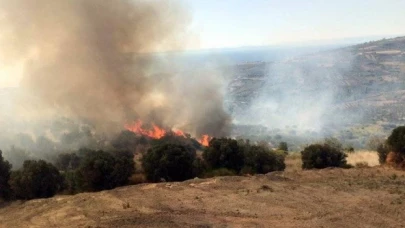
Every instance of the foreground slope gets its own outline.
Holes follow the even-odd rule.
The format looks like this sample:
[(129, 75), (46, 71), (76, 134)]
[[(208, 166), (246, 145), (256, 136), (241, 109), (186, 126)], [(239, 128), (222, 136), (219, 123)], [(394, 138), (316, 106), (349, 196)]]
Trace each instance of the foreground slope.
[(73, 196), (58, 196), (53, 198), (11, 203), (0, 208), (0, 227), (228, 227), (390, 227), (404, 227), (405, 209), (405, 179), (404, 172), (375, 167), (362, 169), (331, 169), (308, 171), (275, 172), (270, 174), (247, 177), (220, 177), (209, 179), (199, 179), (178, 183), (146, 184), (119, 188), (114, 190), (95, 193), (84, 193)]

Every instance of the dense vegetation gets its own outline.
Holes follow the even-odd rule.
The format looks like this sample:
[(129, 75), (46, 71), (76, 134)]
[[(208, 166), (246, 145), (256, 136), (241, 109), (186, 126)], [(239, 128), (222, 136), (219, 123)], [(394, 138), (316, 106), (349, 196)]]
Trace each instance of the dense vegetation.
[(346, 159), (346, 155), (339, 147), (334, 144), (332, 145), (326, 143), (324, 144), (313, 144), (308, 146), (301, 152), (302, 164), (302, 169), (320, 169), (328, 167), (347, 167)]
[(391, 134), (388, 138), (386, 142), (388, 149), (386, 152), (390, 151), (392, 152), (391, 156), (388, 160), (389, 152), (386, 156), (388, 161), (389, 160), (394, 165), (399, 168), (405, 169), (405, 126), (401, 126), (394, 129)]
[(180, 144), (163, 142), (162, 144), (156, 145), (147, 152), (144, 156), (142, 160), (142, 165), (148, 180), (156, 182), (161, 180), (170, 181), (182, 181), (193, 177), (193, 164), (196, 157), (196, 150), (189, 148), (185, 145)]
[[(31, 159), (24, 161), (19, 169), (12, 171), (10, 163), (4, 159), (0, 150), (0, 197), (4, 199), (14, 198), (27, 200), (37, 198), (50, 197), (58, 193), (72, 194), (87, 191), (100, 191), (130, 184), (135, 172), (134, 154), (138, 153), (142, 154), (140, 168), (137, 173), (145, 176), (147, 181), (153, 182), (168, 181), (182, 181), (196, 177), (204, 177), (253, 174), (263, 174), (274, 171), (281, 171), (285, 169), (285, 157), (288, 152), (288, 146), (286, 142), (280, 142), (277, 149), (272, 149), (266, 142), (252, 143), (248, 140), (224, 138), (212, 138), (207, 147), (202, 147), (194, 138), (168, 134), (160, 139), (154, 140), (136, 135), (131, 132), (124, 131), (111, 141), (111, 145), (103, 150), (85, 149), (79, 149), (57, 155), (52, 164), (42, 160), (35, 160)], [(302, 169), (320, 169), (328, 167), (348, 167), (345, 152), (341, 143), (336, 138), (328, 138), (321, 142), (307, 146), (301, 151)], [(405, 127), (399, 127), (394, 130), (387, 140), (377, 138), (370, 140), (370, 144), (379, 154), (380, 163), (384, 163), (390, 155), (390, 151), (395, 153), (394, 162), (402, 164), (405, 159)], [(138, 150), (140, 145), (145, 150)], [(64, 140), (70, 142), (69, 137)]]
[(3, 156), (2, 155), (2, 151), (0, 151), (0, 198), (7, 199), (10, 197), (11, 193), (11, 189), (9, 183), (8, 183), (10, 178), (11, 172), (11, 166), (9, 162), (4, 160)]
[(274, 171), (280, 171), (285, 169), (285, 165), (284, 161), (286, 153), (274, 151), (264, 145), (251, 145), (249, 141), (245, 141), (241, 140), (239, 141), (224, 138), (220, 139), (215, 138), (210, 141), (210, 145), (204, 150), (203, 155), (204, 161), (206, 162), (209, 176), (214, 176), (212, 173), (221, 175), (222, 172), (224, 175), (237, 174), (245, 174), (266, 173)]
[(61, 190), (63, 185), (63, 178), (56, 167), (49, 163), (42, 160), (37, 161), (33, 160), (28, 160), (24, 162), (22, 169), (13, 172), (11, 176), (10, 183), (12, 191), (13, 189), (14, 196), (18, 199), (25, 199), (25, 200), (37, 198), (45, 198), (54, 196), (57, 192)]
[[(85, 191), (98, 191), (108, 189), (110, 189), (128, 184), (128, 179), (133, 173), (135, 168), (132, 153), (127, 151), (119, 151), (107, 152), (100, 150), (96, 151), (94, 150), (82, 149), (78, 151), (78, 155), (66, 154), (58, 157), (58, 164), (69, 164), (73, 161), (75, 165), (68, 166), (69, 168), (65, 169), (65, 189), (70, 193)], [(65, 160), (61, 160), (61, 158), (65, 158)]]

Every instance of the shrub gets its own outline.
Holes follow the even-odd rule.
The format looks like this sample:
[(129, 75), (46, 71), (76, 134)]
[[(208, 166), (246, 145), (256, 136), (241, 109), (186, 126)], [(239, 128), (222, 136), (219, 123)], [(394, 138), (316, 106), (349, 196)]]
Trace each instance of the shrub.
[(75, 194), (81, 192), (83, 188), (82, 186), (83, 186), (82, 178), (80, 178), (77, 171), (76, 171), (69, 170), (62, 173), (64, 180), (63, 187), (64, 193), (71, 194)]
[(62, 187), (63, 183), (63, 179), (56, 167), (51, 164), (46, 162), (42, 160), (37, 161), (33, 160), (28, 160), (23, 163), (23, 167), (19, 170), (12, 173), (10, 181), (10, 184), (16, 198), (21, 199), (27, 200), (37, 198), (45, 198), (54, 196)]
[(401, 126), (394, 129), (391, 134), (388, 138), (386, 144), (387, 144), (389, 149), (392, 153), (387, 154), (388, 159), (386, 160), (390, 160), (390, 163), (394, 165), (394, 166), (398, 168), (405, 169), (405, 126)]
[(159, 139), (152, 141), (152, 146), (157, 146), (165, 144), (176, 144), (185, 146), (188, 150), (196, 150), (201, 149), (201, 144), (196, 140), (190, 137), (191, 136), (186, 134), (186, 137), (176, 135), (172, 133), (167, 133), (166, 135)]
[(123, 151), (111, 153), (103, 151), (81, 150), (84, 154), (82, 161), (78, 169), (76, 174), (72, 177), (74, 181), (73, 185), (79, 185), (82, 191), (97, 191), (114, 188), (120, 186), (126, 185), (135, 168), (132, 153), (130, 152)]
[(394, 129), (391, 134), (388, 138), (387, 140), (387, 144), (393, 152), (405, 155), (405, 126), (401, 126)]
[(154, 146), (146, 153), (142, 159), (142, 166), (145, 172), (147, 179), (154, 182), (160, 181), (162, 179), (169, 181), (182, 181), (193, 177), (193, 164), (195, 160), (196, 156), (195, 150), (181, 143), (172, 143), (162, 142), (164, 143), (159, 143)]
[(346, 158), (347, 155), (341, 150), (338, 150), (337, 147), (326, 144), (312, 144), (304, 149), (301, 153), (302, 161), (302, 169), (313, 169), (315, 168), (320, 169), (328, 167), (347, 167)]
[(193, 165), (193, 176), (197, 177), (201, 177), (203, 174), (207, 172), (207, 166), (204, 160), (198, 157), (194, 160)]
[(206, 147), (203, 153), (203, 157), (205, 161), (210, 169), (215, 169), (224, 168), (228, 169), (233, 170), (238, 174), (244, 165), (244, 153), (242, 148), (240, 148), (237, 141), (232, 139), (222, 138), (221, 139), (213, 138), (210, 142), (208, 147)]
[(284, 164), (285, 156), (285, 151), (276, 152), (262, 146), (246, 146), (245, 149), (245, 156), (244, 167), (240, 173), (247, 174), (245, 173), (253, 174), (258, 173), (263, 174), (274, 171), (281, 171), (285, 169), (285, 162)]
[(6, 199), (10, 199), (9, 198), (11, 194), (11, 189), (9, 183), (8, 183), (10, 178), (11, 172), (11, 165), (8, 161), (4, 160), (3, 155), (2, 157), (2, 152), (0, 149), (0, 198)]

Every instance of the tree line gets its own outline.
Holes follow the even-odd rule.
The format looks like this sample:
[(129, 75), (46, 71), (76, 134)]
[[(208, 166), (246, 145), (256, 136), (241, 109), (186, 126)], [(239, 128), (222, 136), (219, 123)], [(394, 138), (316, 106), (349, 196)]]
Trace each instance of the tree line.
[[(167, 135), (160, 139), (147, 142), (148, 148), (143, 154), (140, 167), (135, 170), (134, 152), (127, 149), (129, 145), (133, 146), (128, 133), (123, 133), (124, 137), (115, 149), (105, 150), (81, 149), (73, 152), (60, 154), (52, 163), (42, 160), (26, 160), (20, 169), (12, 171), (12, 165), (4, 159), (0, 150), (0, 198), (28, 200), (30, 199), (51, 197), (57, 194), (73, 194), (82, 192), (106, 190), (130, 184), (129, 179), (137, 170), (144, 174), (148, 182), (175, 181), (182, 181), (197, 177), (203, 178), (217, 176), (232, 175), (263, 174), (274, 171), (283, 171), (286, 167), (285, 163), (288, 147), (287, 143), (281, 143), (278, 149), (273, 149), (265, 144), (252, 143), (248, 140), (238, 140), (227, 138), (212, 138), (207, 147), (203, 147), (193, 139), (171, 135)], [(339, 142), (332, 140), (325, 140), (325, 142), (309, 145), (301, 151), (302, 169), (319, 169), (330, 167), (350, 168), (346, 161), (346, 154)], [(377, 146), (380, 162), (384, 163), (390, 155), (393, 163), (405, 166), (405, 126), (394, 129), (388, 139)]]

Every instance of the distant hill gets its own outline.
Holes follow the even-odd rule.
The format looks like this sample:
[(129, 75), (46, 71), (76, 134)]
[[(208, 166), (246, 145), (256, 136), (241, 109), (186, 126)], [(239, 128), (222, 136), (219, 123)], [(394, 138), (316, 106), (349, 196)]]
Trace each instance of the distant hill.
[(260, 62), (244, 64), (239, 64), (232, 72), (234, 76), (229, 84), (227, 96), (227, 106), (237, 121), (242, 123), (262, 125), (272, 128), (282, 128), (296, 125), (299, 130), (317, 130), (327, 134), (335, 134), (337, 130), (347, 129), (357, 125), (364, 126), (378, 124), (375, 133), (383, 133), (404, 122), (405, 118), (405, 37), (389, 38), (343, 48), (320, 52), (275, 62)]

